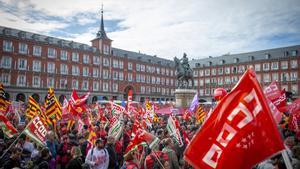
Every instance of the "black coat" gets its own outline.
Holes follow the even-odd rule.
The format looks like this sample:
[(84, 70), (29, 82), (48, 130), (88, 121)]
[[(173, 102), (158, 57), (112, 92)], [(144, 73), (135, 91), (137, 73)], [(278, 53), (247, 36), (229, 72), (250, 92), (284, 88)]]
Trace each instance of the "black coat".
[(113, 144), (107, 144), (106, 147), (107, 150), (109, 155), (109, 167), (107, 168), (112, 169), (116, 169), (114, 168), (118, 166), (116, 166), (117, 164), (117, 158), (114, 146)]
[(77, 158), (74, 158), (71, 160), (69, 162), (66, 166), (66, 169), (82, 169), (82, 166), (83, 162), (81, 158), (82, 157), (75, 157)]

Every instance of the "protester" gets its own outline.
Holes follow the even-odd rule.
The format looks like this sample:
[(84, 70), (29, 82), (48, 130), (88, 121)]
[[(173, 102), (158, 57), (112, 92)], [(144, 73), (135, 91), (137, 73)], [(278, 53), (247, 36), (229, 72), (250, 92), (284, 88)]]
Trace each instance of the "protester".
[(81, 157), (82, 155), (79, 147), (75, 146), (73, 146), (71, 152), (72, 158), (66, 166), (66, 169), (81, 169), (82, 167), (83, 161)]
[(37, 169), (50, 169), (49, 161), (51, 161), (51, 159), (50, 150), (47, 148), (43, 148), (41, 151), (41, 156), (39, 160), (35, 163), (35, 166), (37, 166)]
[(21, 161), (22, 149), (17, 147), (13, 147), (15, 148), (11, 148), (10, 152), (11, 151), (10, 159), (9, 157), (8, 161), (5, 162), (3, 166), (4, 169), (11, 169), (15, 167), (21, 167), (21, 163), (20, 163)]
[(169, 161), (170, 169), (178, 169), (180, 168), (178, 159), (176, 154), (174, 150), (173, 151), (174, 145), (173, 140), (170, 138), (166, 138), (168, 139), (165, 139), (163, 144), (164, 144), (165, 147), (163, 148), (162, 152), (166, 153), (168, 156)]
[(97, 145), (94, 148), (90, 149), (86, 157), (85, 162), (95, 169), (108, 169), (109, 163), (109, 155), (106, 148), (105, 147), (104, 141), (102, 138), (98, 138), (96, 141), (95, 145)]

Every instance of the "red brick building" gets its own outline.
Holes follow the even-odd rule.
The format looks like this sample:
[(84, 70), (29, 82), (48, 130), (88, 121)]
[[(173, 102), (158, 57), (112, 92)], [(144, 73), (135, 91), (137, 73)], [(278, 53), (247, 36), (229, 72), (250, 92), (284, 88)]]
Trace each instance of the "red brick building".
[(21, 100), (26, 101), (30, 95), (34, 95), (35, 98), (42, 102), (46, 95), (48, 87), (53, 87), (58, 98), (62, 100), (64, 96), (69, 97), (73, 88), (81, 94), (91, 91), (90, 101), (95, 101), (102, 97), (109, 99), (115, 99), (122, 100), (127, 98), (127, 93), (129, 89), (133, 89), (134, 97), (135, 101), (142, 101), (147, 97), (153, 100), (159, 100), (166, 101), (174, 99), (175, 81), (175, 72), (173, 61), (168, 60), (144, 54), (118, 49), (112, 47), (112, 40), (108, 38), (104, 29), (103, 15), (102, 13), (100, 29), (95, 39), (92, 40), (92, 46), (75, 42), (9, 28), (4, 27), (0, 27), (0, 52), (1, 68), (0, 72), (1, 80), (11, 100)]
[(245, 71), (249, 66), (253, 66), (256, 71), (258, 79), (262, 87), (268, 86), (273, 81), (277, 81), (279, 85), (282, 89), (285, 88), (288, 94), (295, 98), (299, 98), (299, 92), (300, 84), (299, 77), (300, 71), (299, 67), (300, 61), (300, 45), (296, 46), (293, 46), (245, 53), (229, 55), (225, 55), (218, 57), (210, 57), (198, 60), (192, 60), (190, 64), (194, 72), (194, 83), (198, 91), (200, 98), (207, 100), (211, 100), (214, 89), (221, 87), (230, 90), (234, 86)]

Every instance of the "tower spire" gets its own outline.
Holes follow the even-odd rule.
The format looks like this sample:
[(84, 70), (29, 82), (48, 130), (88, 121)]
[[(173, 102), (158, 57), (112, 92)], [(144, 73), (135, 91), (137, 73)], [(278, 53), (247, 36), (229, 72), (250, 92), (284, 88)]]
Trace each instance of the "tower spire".
[(97, 38), (104, 39), (109, 39), (106, 34), (104, 27), (103, 11), (103, 4), (102, 2), (101, 9), (101, 19), (100, 28), (97, 34)]

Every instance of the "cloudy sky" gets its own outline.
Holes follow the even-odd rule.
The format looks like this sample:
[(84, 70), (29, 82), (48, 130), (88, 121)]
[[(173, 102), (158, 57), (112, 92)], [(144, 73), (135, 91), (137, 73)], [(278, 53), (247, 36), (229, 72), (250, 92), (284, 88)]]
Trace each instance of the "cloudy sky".
[(240, 53), (252, 51), (300, 44), (300, 0), (41, 0), (0, 0), (0, 25), (56, 37), (72, 40), (90, 45), (90, 40), (94, 38), (99, 28), (100, 20), (99, 11), (103, 2), (104, 6), (104, 10), (105, 28), (108, 35), (113, 40), (113, 47), (144, 53), (170, 59), (176, 56), (181, 57), (183, 52), (187, 53), (188, 57), (193, 58), (202, 58), (210, 56), (218, 56), (228, 53)]

